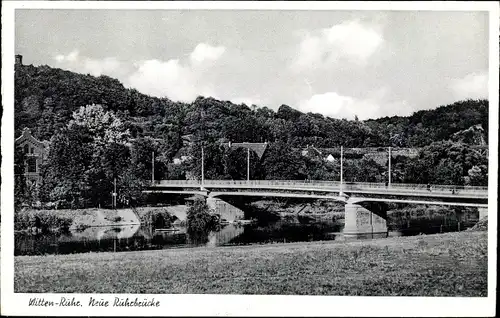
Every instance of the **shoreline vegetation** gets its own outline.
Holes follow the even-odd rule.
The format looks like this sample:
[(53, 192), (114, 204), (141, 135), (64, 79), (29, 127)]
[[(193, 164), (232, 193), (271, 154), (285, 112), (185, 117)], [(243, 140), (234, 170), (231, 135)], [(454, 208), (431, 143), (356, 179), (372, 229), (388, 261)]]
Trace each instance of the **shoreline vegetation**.
[(51, 210), (23, 209), (15, 213), (15, 231), (33, 233), (62, 232), (72, 229), (83, 230), (89, 227), (120, 226), (150, 223), (154, 217), (160, 215), (169, 217), (173, 219), (185, 219), (186, 210), (186, 206), (169, 206), (165, 207), (148, 207), (116, 209), (88, 208), (90, 209), (69, 209)]
[(355, 241), (327, 241), (206, 248), (184, 248), (138, 252), (96, 253), (38, 256), (18, 256), (14, 257), (15, 269), (14, 292), (63, 293), (168, 293), (252, 294), (313, 295), (444, 296), (487, 297), (487, 233), (482, 226), (477, 229), (452, 233)]
[[(66, 232), (70, 230), (83, 230), (89, 227), (118, 226), (141, 224), (147, 224), (162, 228), (168, 228), (174, 225), (186, 225), (188, 205), (177, 205), (173, 206), (157, 206), (116, 209), (101, 209), (97, 208), (83, 209), (40, 210), (34, 209), (23, 209), (15, 213), (15, 231), (30, 233)], [(405, 227), (408, 223), (416, 224), (432, 221), (436, 225), (450, 223), (450, 216), (454, 223), (470, 224), (477, 222), (479, 214), (476, 209), (466, 208), (453, 208), (434, 206), (420, 206), (408, 205), (404, 207), (396, 207), (387, 212), (387, 223), (390, 229)], [(343, 221), (343, 208), (338, 205), (330, 205), (332, 206), (314, 207), (299, 214), (294, 212), (294, 208), (282, 209), (275, 213), (278, 219), (286, 220), (292, 217), (304, 217), (314, 221), (322, 221), (326, 220)]]

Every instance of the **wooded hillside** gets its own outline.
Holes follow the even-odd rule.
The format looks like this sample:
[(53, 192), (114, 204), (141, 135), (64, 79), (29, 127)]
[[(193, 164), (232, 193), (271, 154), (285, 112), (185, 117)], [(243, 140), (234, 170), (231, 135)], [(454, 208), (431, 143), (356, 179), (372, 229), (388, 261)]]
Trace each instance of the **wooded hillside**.
[(361, 121), (330, 118), (319, 114), (303, 113), (287, 105), (281, 105), (278, 110), (274, 111), (266, 105), (237, 105), (230, 102), (200, 97), (190, 104), (174, 102), (166, 98), (159, 98), (147, 96), (133, 89), (127, 89), (118, 80), (105, 76), (95, 77), (44, 66), (21, 65), (16, 67), (15, 78), (15, 86), (16, 136), (19, 136), (24, 127), (30, 127), (35, 137), (44, 140), (48, 140), (70, 121), (72, 112), (83, 106), (94, 104), (101, 104), (106, 111), (112, 111), (127, 125), (133, 137), (147, 134), (159, 138), (167, 138), (179, 148), (181, 135), (198, 133), (200, 129), (205, 129), (205, 138), (226, 139), (235, 142), (244, 142), (283, 141), (294, 147), (304, 147), (308, 145), (319, 147), (377, 147), (381, 146), (422, 147), (436, 141), (450, 140), (453, 134), (480, 124), (484, 131), (484, 139), (487, 143), (488, 121), (488, 100), (467, 100), (429, 110), (419, 111), (408, 117), (397, 116)]

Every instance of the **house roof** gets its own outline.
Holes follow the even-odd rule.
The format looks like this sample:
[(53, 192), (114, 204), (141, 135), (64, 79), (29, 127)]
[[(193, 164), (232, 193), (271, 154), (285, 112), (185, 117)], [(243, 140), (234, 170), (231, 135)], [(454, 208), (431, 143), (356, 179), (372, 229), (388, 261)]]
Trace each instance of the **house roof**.
[(184, 140), (191, 142), (194, 138), (194, 135), (192, 134), (188, 134), (187, 135), (183, 135), (182, 134), (181, 139)]
[(317, 155), (321, 156), (323, 155), (322, 151), (313, 146), (309, 146), (309, 144), (307, 147), (303, 149), (301, 153), (305, 156), (309, 154), (310, 151), (314, 151)]
[(186, 147), (181, 147), (176, 153), (173, 158), (181, 159), (182, 156), (188, 156), (189, 154), (188, 148)]
[(27, 140), (28, 141), (38, 146), (39, 147), (45, 147), (45, 144), (42, 142), (38, 140), (31, 135), (31, 131), (30, 129), (26, 127), (23, 131), (21, 136), (16, 139), (15, 142), (17, 144), (21, 143)]
[(254, 143), (246, 142), (238, 143), (234, 143), (228, 142), (230, 143), (225, 143), (228, 147), (232, 147), (236, 148), (240, 147), (249, 149), (255, 151), (255, 152), (259, 158), (260, 159), (261, 159), (265, 152), (267, 148), (268, 144), (267, 142), (263, 143)]

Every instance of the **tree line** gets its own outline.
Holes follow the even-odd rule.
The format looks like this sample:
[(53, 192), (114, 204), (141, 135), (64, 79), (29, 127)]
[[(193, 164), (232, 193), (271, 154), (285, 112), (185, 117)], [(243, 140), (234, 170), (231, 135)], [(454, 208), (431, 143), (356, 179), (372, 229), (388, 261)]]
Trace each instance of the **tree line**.
[(31, 128), (34, 136), (41, 140), (48, 140), (58, 131), (64, 128), (72, 118), (72, 113), (85, 105), (99, 104), (107, 111), (112, 112), (123, 121), (133, 137), (148, 135), (168, 140), (174, 154), (181, 145), (181, 135), (198, 133), (202, 127), (207, 138), (222, 138), (236, 142), (275, 142), (279, 141), (287, 143), (294, 147), (303, 147), (310, 145), (327, 148), (340, 146), (351, 147), (423, 147), (433, 142), (453, 139), (454, 134), (477, 125), (482, 127), (485, 142), (488, 142), (488, 100), (467, 100), (429, 110), (421, 110), (407, 117), (395, 116), (363, 121), (332, 118), (315, 113), (303, 113), (287, 105), (281, 105), (276, 112), (267, 105), (247, 105), (201, 97), (190, 103), (174, 102), (167, 98), (157, 98), (142, 94), (134, 89), (125, 88), (118, 80), (105, 76), (96, 77), (44, 66), (18, 65), (15, 72), (15, 135), (19, 136), (25, 127)]

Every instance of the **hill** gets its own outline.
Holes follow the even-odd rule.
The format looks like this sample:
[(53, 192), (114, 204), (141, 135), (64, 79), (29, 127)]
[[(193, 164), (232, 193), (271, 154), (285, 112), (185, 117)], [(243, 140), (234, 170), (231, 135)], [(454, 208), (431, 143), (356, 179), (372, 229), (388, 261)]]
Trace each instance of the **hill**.
[(475, 126), (474, 138), (460, 138), (462, 142), (473, 143), (488, 140), (488, 100), (467, 100), (429, 110), (418, 111), (407, 117), (396, 116), (362, 121), (331, 118), (318, 114), (301, 112), (287, 105), (281, 105), (277, 111), (265, 106), (253, 109), (243, 104), (237, 105), (227, 101), (221, 101), (211, 98), (200, 97), (191, 103), (174, 102), (167, 98), (157, 98), (140, 93), (136, 90), (124, 87), (118, 80), (105, 76), (96, 77), (44, 66), (17, 65), (15, 73), (15, 133), (18, 137), (25, 126), (31, 128), (35, 137), (42, 140), (48, 140), (71, 120), (71, 114), (82, 106), (101, 103), (106, 111), (112, 111), (125, 122), (133, 137), (148, 135), (168, 139), (180, 149), (181, 143), (180, 136), (188, 134), (215, 140), (223, 139), (239, 142), (283, 141), (294, 147), (305, 147), (309, 145), (325, 148), (343, 145), (347, 147), (423, 147), (434, 142), (459, 138), (460, 133)]

